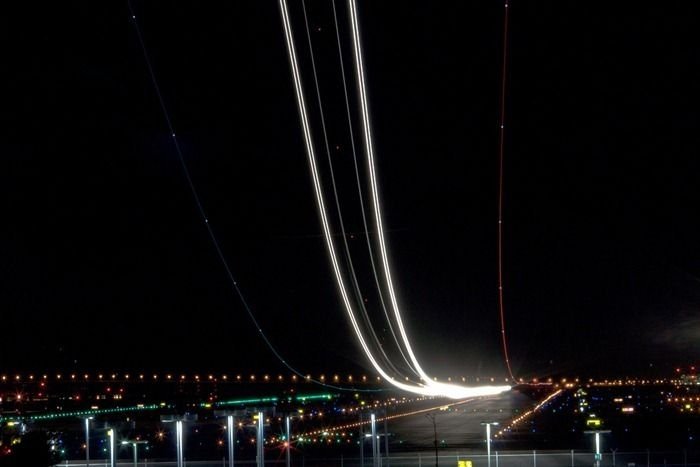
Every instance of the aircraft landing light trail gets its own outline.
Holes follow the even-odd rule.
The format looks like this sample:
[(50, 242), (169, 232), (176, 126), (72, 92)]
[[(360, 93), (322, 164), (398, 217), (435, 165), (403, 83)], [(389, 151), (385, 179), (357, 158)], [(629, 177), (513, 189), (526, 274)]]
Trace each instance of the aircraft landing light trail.
[(370, 177), (371, 195), (375, 223), (378, 234), (379, 251), (387, 289), (397, 325), (406, 351), (412, 363), (412, 368), (421, 378), (421, 382), (409, 384), (397, 381), (394, 377), (390, 376), (374, 355), (358, 323), (357, 315), (350, 298), (347, 285), (334, 244), (314, 146), (309, 118), (301, 79), (288, 8), (286, 0), (280, 0), (279, 2), (297, 103), (316, 201), (327, 250), (340, 296), (356, 337), (366, 356), (376, 371), (392, 385), (406, 392), (428, 396), (444, 396), (454, 399), (460, 399), (496, 394), (509, 390), (511, 386), (491, 386), (469, 387), (433, 381), (422, 369), (413, 351), (406, 333), (394, 290), (384, 237), (380, 203), (374, 166), (374, 157), (370, 126), (358, 22), (354, 0), (348, 0), (348, 6), (352, 27), (352, 35), (361, 107), (364, 140)]

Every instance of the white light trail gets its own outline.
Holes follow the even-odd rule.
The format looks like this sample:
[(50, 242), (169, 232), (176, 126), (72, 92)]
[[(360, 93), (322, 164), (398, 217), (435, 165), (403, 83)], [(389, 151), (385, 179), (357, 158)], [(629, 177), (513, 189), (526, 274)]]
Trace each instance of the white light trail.
[[(360, 180), (359, 169), (351, 112), (350, 107), (344, 61), (337, 15), (335, 1), (331, 1), (339, 58), (340, 72), (342, 80), (345, 102), (351, 147), (354, 165), (355, 176), (357, 185), (359, 203), (368, 251), (370, 263), (375, 283), (378, 291), (381, 290), (372, 243), (370, 236), (370, 230), (367, 218), (363, 196), (362, 184)], [(379, 293), (379, 301), (391, 334), (393, 339), (402, 358), (408, 367), (415, 375), (419, 376), (409, 361), (404, 352), (397, 336), (385, 302), (384, 295)]]
[[(369, 175), (370, 179), (371, 195), (381, 259), (392, 307), (399, 331), (410, 359), (416, 371), (427, 385), (436, 389), (448, 392), (452, 394), (460, 394), (460, 391), (464, 391), (464, 397), (476, 395), (469, 390), (475, 389), (450, 384), (438, 383), (431, 380), (421, 367), (413, 351), (404, 326), (396, 297), (386, 248), (382, 217), (374, 160), (374, 152), (369, 114), (365, 81), (365, 76), (356, 5), (355, 0), (348, 0), (348, 7), (350, 16), (359, 94), (363, 130)], [(492, 388), (501, 392), (508, 390), (509, 386), (501, 386)]]
[[(360, 288), (347, 239), (342, 212), (335, 179), (332, 159), (326, 126), (318, 76), (315, 63), (313, 44), (311, 38), (309, 23), (304, 0), (301, 3), (304, 16), (304, 23), (309, 49), (313, 80), (315, 88), (322, 132), (328, 163), (333, 196), (338, 217), (338, 223), (341, 233), (340, 237), (343, 245), (348, 268), (350, 282), (357, 298), (363, 297)], [(359, 299), (356, 303), (367, 325), (366, 329), (370, 334), (368, 340), (376, 345), (376, 349), (381, 353), (383, 360), (395, 374), (401, 373), (394, 365), (386, 353), (374, 329), (371, 324), (371, 320), (363, 301)], [(391, 333), (401, 352), (401, 348), (390, 321), (388, 320)], [(381, 302), (387, 321), (389, 317), (383, 299), (380, 293)], [(362, 204), (362, 193), (358, 184), (361, 206)], [(379, 280), (375, 272), (375, 280), (379, 289)], [(357, 162), (353, 151), (356, 169)], [(410, 368), (410, 363), (406, 362)]]
[(344, 279), (339, 266), (331, 234), (318, 172), (315, 153), (312, 141), (304, 96), (298, 69), (298, 64), (290, 24), (286, 0), (280, 0), (280, 6), (291, 67), (306, 149), (309, 161), (314, 188), (326, 244), (336, 280), (343, 303), (357, 338), (362, 348), (372, 365), (383, 378), (399, 388), (414, 393), (421, 393), (416, 391), (417, 387), (397, 382), (386, 373), (375, 359), (364, 338), (358, 324), (351, 304), (348, 295)]
[(425, 373), (416, 358), (407, 335), (397, 301), (388, 260), (379, 195), (375, 170), (373, 145), (367, 100), (365, 77), (356, 7), (355, 0), (348, 0), (348, 5), (352, 29), (352, 34), (358, 85), (358, 90), (360, 95), (361, 113), (371, 191), (371, 195), (381, 259), (390, 300), (399, 331), (410, 359), (420, 377), (430, 386), (440, 386), (455, 387), (452, 385), (445, 385), (431, 381), (430, 377)]
[[(347, 288), (343, 274), (340, 268), (332, 237), (319, 174), (304, 97), (286, 0), (279, 0), (288, 52), (307, 155), (309, 162), (316, 199), (327, 249), (343, 304), (357, 338), (365, 354), (374, 368), (384, 379), (397, 388), (411, 393), (429, 396), (443, 396), (456, 399), (497, 394), (510, 389), (509, 386), (464, 387), (455, 385), (434, 382), (423, 372), (413, 354), (405, 332), (396, 301), (389, 273), (378, 202), (378, 197), (372, 162), (371, 171), (371, 183), (380, 241), (382, 259), (390, 288), (390, 294), (394, 310), (404, 343), (415, 366), (424, 379), (425, 384), (417, 385), (407, 384), (397, 381), (388, 374), (377, 361), (370, 349), (357, 322), (356, 316), (347, 292)], [(365, 136), (368, 143), (368, 154), (371, 150), (371, 139), (369, 139), (369, 126), (366, 114), (366, 98), (362, 84), (363, 119), (365, 123)], [(353, 30), (356, 31), (356, 17), (353, 21)], [(352, 14), (354, 19), (354, 4), (351, 0)], [(358, 36), (352, 32), (356, 42)], [(361, 70), (361, 60), (357, 61)]]
[(352, 31), (353, 45), (357, 75), (358, 89), (360, 95), (361, 113), (370, 181), (372, 203), (375, 215), (375, 222), (379, 244), (380, 256), (387, 284), (392, 307), (402, 340), (415, 370), (422, 379), (430, 384), (430, 377), (423, 371), (414, 354), (409, 342), (398, 307), (388, 262), (384, 237), (379, 198), (375, 173), (373, 147), (369, 120), (361, 46), (357, 19), (356, 6), (354, 0), (348, 0)]

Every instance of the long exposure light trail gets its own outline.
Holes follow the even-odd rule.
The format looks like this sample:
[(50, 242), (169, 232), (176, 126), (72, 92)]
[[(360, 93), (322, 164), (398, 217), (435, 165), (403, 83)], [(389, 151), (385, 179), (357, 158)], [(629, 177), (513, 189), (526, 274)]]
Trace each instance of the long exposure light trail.
[[(350, 108), (348, 88), (344, 63), (343, 50), (340, 38), (340, 30), (337, 15), (335, 1), (331, 1), (339, 59), (340, 71), (343, 87), (345, 108), (347, 117), (351, 148), (360, 209), (370, 263), (374, 280), (377, 290), (381, 290), (374, 252), (370, 235), (369, 223), (368, 223), (359, 171), (359, 167), (355, 142), (355, 135)], [(405, 354), (396, 334), (395, 330), (386, 305), (384, 295), (380, 293), (378, 295), (380, 304), (393, 339), (402, 358), (410, 370), (417, 376), (419, 376), (409, 361)]]
[[(463, 387), (456, 385), (435, 382), (424, 372), (415, 355), (407, 335), (397, 300), (389, 264), (384, 232), (381, 207), (374, 160), (374, 151), (366, 91), (365, 75), (356, 5), (355, 0), (348, 0), (348, 6), (351, 24), (353, 48), (354, 52), (364, 140), (365, 144), (365, 150), (370, 181), (372, 205), (374, 209), (374, 217), (382, 266), (391, 304), (399, 331), (407, 353), (416, 371), (423, 380), (427, 386), (456, 395), (462, 390), (466, 391), (462, 397), (467, 397), (470, 388)], [(508, 386), (492, 387), (492, 391), (501, 392), (508, 390)]]
[[(500, 393), (511, 388), (507, 386), (464, 387), (456, 385), (433, 382), (422, 370), (413, 353), (401, 319), (391, 281), (383, 235), (376, 183), (372, 167), (371, 182), (375, 212), (379, 234), (382, 260), (390, 289), (392, 304), (404, 343), (417, 372), (422, 376), (425, 384), (415, 385), (398, 382), (386, 372), (376, 359), (369, 347), (358, 324), (356, 316), (348, 294), (344, 276), (341, 270), (333, 241), (320, 178), (306, 106), (286, 0), (280, 0), (279, 2), (299, 113), (316, 199), (327, 249), (339, 292), (356, 337), (366, 356), (376, 371), (392, 385), (404, 391), (429, 396), (444, 396), (455, 399)], [(361, 95), (366, 142), (368, 140), (368, 152), (371, 156), (371, 143), (363, 82)], [(351, 0), (353, 28), (356, 47), (356, 58), (360, 52), (357, 46), (357, 22), (354, 10), (354, 3)], [(361, 60), (358, 60), (359, 72), (362, 76)]]
[(385, 279), (387, 283), (390, 301), (401, 337), (414, 369), (423, 380), (429, 383), (431, 379), (422, 369), (416, 358), (408, 339), (398, 307), (388, 262), (383, 230), (383, 225), (375, 172), (373, 145), (369, 120), (367, 99), (366, 95), (364, 70), (355, 0), (349, 0), (348, 5), (351, 23), (353, 46), (356, 68), (364, 139), (370, 182), (372, 204), (374, 209), (374, 216), (379, 246), (381, 262), (383, 267)]
[(504, 156), (505, 134), (505, 113), (507, 65), (508, 25), (508, 2), (506, 1), (504, 5), (504, 17), (503, 42), (501, 91), (499, 137), (499, 151), (498, 218), (497, 231), (498, 277), (498, 307), (500, 320), (502, 345), (504, 358), (507, 370), (512, 380), (515, 381), (515, 377), (512, 370), (509, 355), (505, 327), (504, 296), (503, 265), (503, 210), (504, 188)]
[[(321, 96), (320, 86), (314, 56), (314, 51), (306, 9), (305, 0), (301, 1), (304, 18), (305, 29), (312, 69), (312, 76), (316, 94), (324, 145), (328, 163), (332, 192), (338, 218), (338, 223), (341, 233), (340, 237), (342, 241), (341, 243), (344, 248), (345, 257), (348, 268), (350, 283), (357, 298), (363, 297), (362, 296), (347, 238), (335, 177), (324, 113), (324, 108)], [(364, 303), (361, 299), (357, 301), (359, 310), (370, 334), (370, 341), (374, 343), (375, 347), (382, 355), (385, 361), (392, 371), (399, 374), (399, 370), (394, 366), (383, 347), (374, 329), (371, 325), (370, 316)], [(398, 341), (389, 321), (391, 331), (398, 346)]]
[(333, 243), (326, 211), (324, 197), (322, 191), (311, 134), (301, 80), (298, 69), (298, 63), (294, 45), (286, 0), (279, 0), (280, 8), (295, 89), (307, 155), (309, 162), (315, 194), (326, 245), (342, 301), (356, 336), (365, 354), (376, 371), (384, 378), (398, 388), (409, 392), (421, 394), (421, 388), (395, 381), (391, 376), (387, 374), (377, 361), (368, 346), (360, 329), (354, 312), (348, 296), (347, 289), (338, 261)]

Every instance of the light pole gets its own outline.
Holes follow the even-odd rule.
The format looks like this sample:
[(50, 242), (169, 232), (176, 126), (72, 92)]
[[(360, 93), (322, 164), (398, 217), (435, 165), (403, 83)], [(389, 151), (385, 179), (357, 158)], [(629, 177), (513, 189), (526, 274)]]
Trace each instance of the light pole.
[(88, 417), (84, 419), (85, 433), (86, 456), (86, 467), (90, 467), (90, 437), (89, 435), (90, 421), (93, 417)]
[(228, 458), (228, 467), (233, 467), (235, 458), (236, 428), (235, 421), (237, 417), (246, 417), (246, 410), (218, 410), (214, 412), (216, 417), (226, 417), (226, 425), (225, 429), (226, 431)]
[(109, 436), (110, 458), (110, 467), (116, 467), (115, 446), (115, 442), (116, 434), (115, 430), (110, 428), (107, 432), (108, 438)]
[(171, 414), (167, 415), (161, 415), (161, 422), (175, 423), (176, 440), (177, 467), (184, 467), (183, 429), (183, 421), (196, 422), (198, 417), (194, 414), (186, 413), (182, 415), (175, 415)]
[(436, 418), (436, 414), (434, 413), (428, 413), (424, 415), (432, 421), (433, 426), (434, 430), (434, 437), (435, 459), (435, 466), (437, 467), (439, 466), (438, 455), (438, 443), (437, 439)]
[(177, 460), (177, 467), (184, 467), (183, 444), (183, 424), (182, 420), (176, 420), (176, 438)]
[(487, 455), (487, 467), (491, 467), (491, 425), (496, 426), (500, 424), (497, 422), (481, 422), (481, 425), (486, 425), (486, 433)]
[(234, 467), (234, 450), (235, 446), (234, 441), (235, 443), (234, 420), (233, 415), (227, 415), (227, 427), (228, 455), (228, 459), (229, 467)]
[(264, 467), (264, 414), (262, 411), (258, 411), (257, 415), (258, 419), (257, 434), (257, 467)]
[(290, 467), (291, 463), (291, 438), (290, 421), (290, 417), (288, 414), (285, 419), (286, 436), (286, 440), (287, 444), (286, 447), (286, 467)]
[(588, 431), (584, 431), (585, 434), (593, 434), (595, 437), (595, 463), (596, 467), (600, 467), (601, 460), (602, 458), (600, 446), (600, 434), (605, 434), (610, 433), (610, 430), (590, 430)]
[(138, 467), (138, 456), (137, 452), (139, 443), (140, 444), (147, 444), (148, 442), (149, 441), (141, 440), (125, 440), (121, 441), (122, 446), (123, 445), (132, 445), (133, 449), (133, 457), (134, 467)]
[(371, 413), (371, 425), (372, 447), (373, 463), (373, 467), (379, 467), (378, 452), (378, 444), (376, 428), (376, 415), (373, 413)]

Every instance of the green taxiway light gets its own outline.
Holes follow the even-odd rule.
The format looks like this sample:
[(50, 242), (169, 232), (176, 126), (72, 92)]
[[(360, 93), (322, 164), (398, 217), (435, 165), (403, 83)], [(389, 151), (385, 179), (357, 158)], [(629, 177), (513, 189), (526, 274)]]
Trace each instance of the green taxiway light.
[[(244, 399), (224, 401), (217, 402), (215, 406), (236, 405), (257, 404), (262, 403), (277, 402), (279, 398), (275, 397), (267, 397), (263, 398), (258, 398)], [(199, 407), (205, 407), (207, 403), (202, 403)]]
[(87, 417), (97, 415), (114, 413), (150, 410), (155, 410), (161, 408), (161, 405), (154, 404), (150, 405), (141, 405), (130, 407), (122, 407), (106, 409), (100, 409), (77, 411), (48, 413), (40, 415), (32, 415), (24, 418), (30, 420), (51, 420), (60, 418), (79, 417)]
[(332, 394), (311, 394), (309, 395), (297, 395), (296, 398), (298, 401), (317, 400), (323, 399), (330, 400), (334, 397)]

